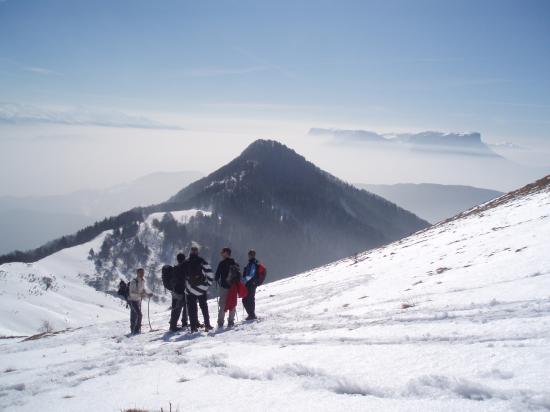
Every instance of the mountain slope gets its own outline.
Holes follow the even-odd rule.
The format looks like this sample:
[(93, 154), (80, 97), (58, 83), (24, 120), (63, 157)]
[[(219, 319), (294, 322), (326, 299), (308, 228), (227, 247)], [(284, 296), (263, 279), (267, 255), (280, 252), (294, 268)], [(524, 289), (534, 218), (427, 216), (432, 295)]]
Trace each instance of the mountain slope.
[(188, 186), (159, 208), (164, 209), (184, 209), (195, 208), (211, 210), (222, 219), (219, 231), (243, 258), (248, 248), (256, 248), (272, 269), (272, 273), (279, 275), (293, 273), (395, 240), (425, 227), (427, 223), (412, 214), (381, 198), (347, 184), (320, 169), (289, 148), (275, 141), (259, 140), (248, 147), (238, 158), (206, 177)]
[[(260, 288), (256, 301), (260, 320), (254, 323), (240, 322), (236, 329), (221, 333), (168, 335), (162, 330), (127, 339), (121, 335), (128, 322), (114, 322), (30, 342), (0, 341), (0, 363), (8, 368), (0, 377), (0, 410), (117, 410), (133, 407), (155, 410), (172, 408), (199, 410), (260, 410), (342, 410), (399, 411), (422, 410), (467, 411), (546, 410), (550, 408), (547, 374), (550, 367), (550, 259), (547, 250), (550, 239), (550, 176), (533, 184), (400, 241)], [(155, 315), (153, 327), (166, 328), (168, 313)], [(210, 311), (215, 310), (216, 301), (210, 300)]]
[(451, 217), (458, 213), (502, 195), (502, 192), (491, 190), (459, 185), (444, 185), (423, 183), (419, 184), (405, 184), (400, 184), (389, 185), (369, 184), (356, 184), (356, 186), (378, 195), (393, 202), (414, 213), (418, 216), (430, 222), (435, 223)]
[(71, 248), (65, 249), (34, 264), (18, 263), (11, 263), (0, 265), (0, 311), (3, 315), (0, 324), (0, 336), (29, 335), (49, 329), (56, 330), (85, 326), (101, 321), (121, 319), (125, 314), (121, 300), (107, 294), (98, 292), (87, 283), (94, 278), (94, 265), (86, 258), (90, 248), (98, 247), (103, 241), (106, 232), (90, 242)]
[[(45, 329), (61, 330), (88, 326), (92, 324), (127, 317), (122, 300), (115, 295), (120, 279), (128, 281), (134, 277), (136, 266), (146, 267), (150, 275), (146, 280), (147, 288), (155, 293), (150, 306), (154, 311), (169, 306), (170, 296), (164, 289), (159, 278), (162, 265), (172, 261), (178, 249), (178, 241), (185, 241), (187, 232), (192, 236), (197, 221), (210, 213), (197, 210), (188, 210), (171, 213), (153, 213), (138, 225), (124, 225), (122, 229), (106, 230), (90, 241), (77, 246), (65, 248), (34, 263), (23, 263), (17, 262), (0, 265), (0, 312), (6, 314), (0, 320), (0, 336), (32, 335)], [(181, 229), (174, 231), (161, 229), (169, 226)]]

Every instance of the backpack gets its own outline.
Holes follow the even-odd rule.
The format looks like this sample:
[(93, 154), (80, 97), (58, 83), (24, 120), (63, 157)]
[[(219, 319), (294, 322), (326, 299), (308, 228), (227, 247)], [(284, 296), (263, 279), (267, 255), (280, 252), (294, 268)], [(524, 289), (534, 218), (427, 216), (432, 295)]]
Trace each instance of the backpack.
[(260, 262), (257, 266), (256, 275), (257, 279), (256, 283), (258, 287), (259, 286), (263, 284), (266, 278), (267, 274), (267, 270), (264, 264)]
[(242, 276), (239, 265), (236, 262), (229, 267), (229, 271), (227, 277), (227, 282), (230, 286), (242, 280)]
[(128, 300), (129, 294), (129, 283), (127, 283), (123, 280), (120, 280), (118, 289), (117, 294), (124, 298), (126, 300)]
[(188, 267), (188, 279), (189, 283), (192, 287), (196, 287), (205, 284), (206, 278), (203, 272), (203, 261), (200, 259), (190, 259), (187, 261)]
[(166, 265), (162, 267), (161, 272), (162, 276), (161, 277), (164, 288), (170, 291), (174, 291), (174, 267), (173, 267), (169, 265)]

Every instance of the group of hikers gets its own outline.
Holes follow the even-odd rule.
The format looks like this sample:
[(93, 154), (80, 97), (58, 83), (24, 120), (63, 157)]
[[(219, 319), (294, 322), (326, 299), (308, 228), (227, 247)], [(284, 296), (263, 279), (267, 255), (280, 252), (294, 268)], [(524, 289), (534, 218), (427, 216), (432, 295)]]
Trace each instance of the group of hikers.
[[(162, 268), (162, 281), (165, 288), (170, 291), (172, 296), (171, 313), (169, 325), (169, 332), (176, 332), (189, 327), (192, 332), (197, 332), (201, 327), (206, 331), (212, 330), (207, 299), (207, 291), (214, 282), (218, 288), (218, 302), (217, 325), (218, 329), (223, 329), (225, 321), (225, 313), (228, 312), (227, 327), (234, 327), (238, 298), (240, 297), (247, 314), (246, 321), (256, 320), (255, 305), (255, 298), (256, 288), (265, 281), (266, 271), (265, 266), (256, 259), (256, 253), (253, 249), (248, 252), (248, 262), (241, 273), (239, 265), (231, 256), (232, 250), (225, 246), (221, 251), (221, 260), (214, 275), (209, 263), (199, 255), (199, 250), (198, 246), (192, 246), (188, 258), (182, 253), (178, 253), (176, 257), (177, 263), (174, 267), (167, 265)], [(128, 283), (126, 293), (121, 292), (119, 287), (119, 293), (126, 296), (130, 311), (130, 318), (131, 334), (135, 335), (141, 333), (142, 314), (141, 303), (143, 299), (153, 297), (151, 293), (145, 289), (145, 270), (141, 268), (136, 271), (136, 278)], [(204, 323), (199, 323), (198, 312), (198, 306), (202, 313)], [(181, 319), (181, 326), (177, 325)]]

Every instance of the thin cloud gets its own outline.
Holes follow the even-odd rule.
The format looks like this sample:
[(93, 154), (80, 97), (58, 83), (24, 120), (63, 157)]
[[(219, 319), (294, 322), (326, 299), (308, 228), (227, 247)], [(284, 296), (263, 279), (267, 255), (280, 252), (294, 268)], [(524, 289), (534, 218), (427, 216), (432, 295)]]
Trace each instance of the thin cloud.
[(519, 102), (507, 102), (489, 101), (485, 101), (481, 103), (492, 105), (503, 106), (517, 107), (522, 108), (547, 109), (550, 109), (550, 105), (540, 104), (529, 103)]
[(18, 103), (4, 103), (0, 102), (0, 123), (11, 124), (26, 124), (43, 123), (73, 125), (81, 125), (111, 127), (130, 128), (153, 129), (168, 129), (181, 130), (181, 126), (164, 124), (140, 115), (134, 115), (112, 110), (99, 109), (82, 107), (66, 108), (62, 109), (56, 108), (50, 108)]
[(22, 70), (29, 72), (38, 74), (43, 75), (59, 75), (59, 73), (45, 68), (40, 67), (28, 66), (24, 66), (23, 65)]
[(256, 63), (262, 66), (267, 68), (278, 72), (287, 78), (296, 79), (297, 77), (295, 73), (285, 67), (272, 63), (250, 52), (239, 47), (232, 47), (236, 52), (246, 57)]
[(455, 85), (460, 86), (477, 86), (494, 85), (506, 83), (510, 83), (510, 80), (502, 78), (492, 77), (486, 78), (463, 78), (455, 79), (451, 82)]
[[(41, 75), (61, 75), (61, 73), (55, 71), (50, 69), (34, 65), (25, 64), (19, 61), (6, 57), (0, 57), (0, 65), (5, 66), (7, 69), (23, 71), (30, 73)], [(1, 3), (6, 0), (0, 0), (0, 4)]]
[(447, 63), (460, 62), (464, 60), (460, 58), (446, 57), (408, 57), (410, 58), (404, 57), (406, 58), (398, 58), (394, 60), (397, 62), (422, 63)]
[(307, 105), (303, 105), (283, 104), (263, 102), (211, 102), (201, 104), (206, 107), (219, 108), (228, 108), (258, 110), (272, 110), (276, 111), (295, 110), (323, 110), (327, 108), (323, 106)]
[(263, 66), (251, 66), (253, 67), (231, 68), (199, 68), (185, 71), (184, 75), (192, 77), (214, 77), (218, 76), (239, 75), (247, 74), (251, 73), (255, 73), (269, 70), (269, 67)]

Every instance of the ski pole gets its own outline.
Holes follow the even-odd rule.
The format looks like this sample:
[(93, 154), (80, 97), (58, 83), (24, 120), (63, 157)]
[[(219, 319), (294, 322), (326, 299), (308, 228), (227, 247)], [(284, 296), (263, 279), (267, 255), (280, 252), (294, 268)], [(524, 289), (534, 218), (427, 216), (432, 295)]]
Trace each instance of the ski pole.
[(148, 297), (147, 311), (148, 317), (148, 322), (150, 327), (150, 331), (153, 331), (150, 320), (150, 313), (149, 309), (150, 297)]

